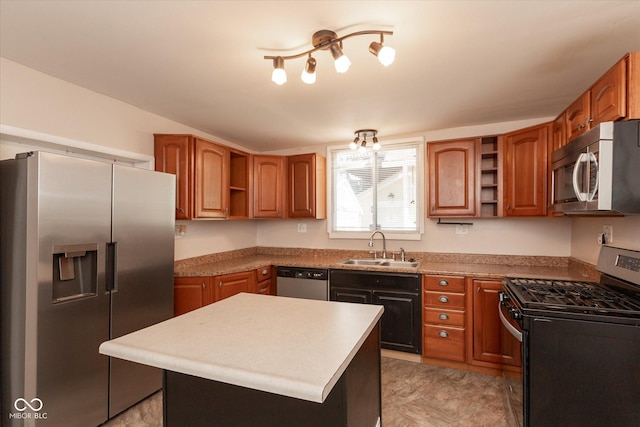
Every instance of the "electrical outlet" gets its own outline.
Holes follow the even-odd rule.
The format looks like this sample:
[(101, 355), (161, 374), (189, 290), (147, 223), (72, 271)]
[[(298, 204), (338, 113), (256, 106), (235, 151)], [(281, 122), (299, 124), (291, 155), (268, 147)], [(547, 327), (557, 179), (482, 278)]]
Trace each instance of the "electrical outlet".
[(186, 229), (187, 229), (186, 225), (180, 224), (182, 225), (175, 225), (175, 238), (184, 238), (186, 234)]
[(456, 225), (455, 234), (461, 235), (465, 235), (468, 234), (468, 225), (464, 224), (458, 224)]
[(605, 241), (604, 242), (605, 244), (609, 244), (613, 242), (613, 229), (612, 225), (603, 225), (603, 233)]
[(297, 226), (297, 231), (300, 233), (306, 233), (307, 229), (306, 224), (304, 223), (298, 223)]

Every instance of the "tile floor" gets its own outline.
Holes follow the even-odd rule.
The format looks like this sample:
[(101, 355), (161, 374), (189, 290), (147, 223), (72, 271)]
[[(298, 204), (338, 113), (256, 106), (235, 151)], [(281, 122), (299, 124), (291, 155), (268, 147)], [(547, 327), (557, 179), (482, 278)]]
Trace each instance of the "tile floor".
[[(521, 402), (521, 388), (518, 382), (498, 377), (438, 367), (387, 357), (382, 357), (382, 426), (387, 427), (437, 427), (466, 426), (517, 427), (522, 425)], [(162, 427), (162, 394), (159, 392), (105, 424), (104, 427)]]

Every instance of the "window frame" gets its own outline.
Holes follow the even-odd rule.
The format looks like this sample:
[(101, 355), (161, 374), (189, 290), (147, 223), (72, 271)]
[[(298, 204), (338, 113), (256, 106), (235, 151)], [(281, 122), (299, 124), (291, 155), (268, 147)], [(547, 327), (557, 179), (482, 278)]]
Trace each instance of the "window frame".
[[(424, 209), (426, 200), (425, 171), (425, 142), (424, 137), (412, 137), (400, 139), (381, 141), (382, 149), (388, 148), (417, 147), (416, 171), (417, 195), (417, 230), (404, 232), (400, 231), (382, 230), (384, 232), (386, 239), (395, 240), (421, 240), (424, 233), (424, 223), (425, 213)], [(333, 152), (350, 150), (346, 144), (327, 146), (327, 230), (330, 239), (365, 239), (369, 237), (373, 231), (339, 231), (333, 229), (334, 216), (333, 213), (333, 195), (334, 191), (333, 182)]]

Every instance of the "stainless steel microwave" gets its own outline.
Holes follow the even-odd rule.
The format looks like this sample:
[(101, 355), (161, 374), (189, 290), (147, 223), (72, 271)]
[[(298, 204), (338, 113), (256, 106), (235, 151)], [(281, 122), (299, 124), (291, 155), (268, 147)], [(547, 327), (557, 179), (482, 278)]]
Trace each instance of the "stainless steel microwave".
[(552, 153), (552, 199), (551, 210), (568, 214), (592, 214), (599, 215), (640, 214), (640, 119), (621, 122), (603, 122)]

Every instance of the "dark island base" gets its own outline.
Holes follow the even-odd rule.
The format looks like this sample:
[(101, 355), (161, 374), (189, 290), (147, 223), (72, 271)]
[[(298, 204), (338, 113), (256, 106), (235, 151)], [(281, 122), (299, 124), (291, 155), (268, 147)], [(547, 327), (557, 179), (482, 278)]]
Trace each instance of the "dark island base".
[(356, 426), (375, 427), (381, 420), (381, 370), (379, 326), (376, 325), (352, 361), (322, 404), (228, 384), (170, 371), (164, 371), (163, 405), (164, 425), (168, 427), (179, 426), (223, 426), (227, 427), (266, 426), (302, 426), (309, 427)]

